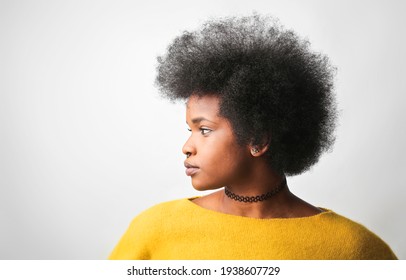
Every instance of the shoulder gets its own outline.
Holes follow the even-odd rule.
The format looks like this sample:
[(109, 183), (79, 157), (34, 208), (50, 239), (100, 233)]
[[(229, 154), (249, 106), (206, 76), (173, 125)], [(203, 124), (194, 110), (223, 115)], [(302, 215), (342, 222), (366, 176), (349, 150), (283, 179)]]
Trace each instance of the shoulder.
[(188, 199), (179, 199), (158, 204), (147, 209), (142, 212), (134, 218), (109, 257), (111, 259), (150, 259), (154, 252), (160, 247), (165, 247), (165, 239), (167, 236), (171, 236), (172, 228), (176, 228), (176, 225), (182, 222), (182, 219), (180, 213), (185, 213), (184, 208), (188, 206)]
[(348, 235), (353, 236), (357, 236), (361, 238), (368, 238), (375, 239), (378, 237), (364, 226), (361, 224), (328, 209), (326, 215), (322, 215), (323, 219), (321, 220), (325, 227), (333, 230), (340, 234)]
[[(143, 211), (134, 218), (131, 223), (129, 227), (143, 228), (145, 231), (145, 227), (155, 225), (163, 225), (168, 223), (170, 221), (175, 221), (181, 219), (182, 215), (189, 213), (188, 209), (190, 206), (190, 201), (186, 198), (182, 198), (184, 199), (179, 199), (160, 203), (153, 206)], [(156, 229), (155, 226), (152, 228)]]
[(388, 245), (378, 236), (363, 225), (350, 219), (331, 211), (329, 211), (328, 215), (322, 215), (323, 219), (321, 219), (325, 231), (329, 232), (339, 239), (341, 243), (350, 250), (356, 259), (396, 259), (395, 255)]
[(184, 198), (180, 199), (163, 202), (155, 205), (141, 212), (136, 218), (141, 218), (148, 217), (148, 218), (160, 216), (166, 216), (170, 215), (174, 213), (179, 213), (179, 211), (184, 210), (188, 207), (190, 202), (188, 198)]

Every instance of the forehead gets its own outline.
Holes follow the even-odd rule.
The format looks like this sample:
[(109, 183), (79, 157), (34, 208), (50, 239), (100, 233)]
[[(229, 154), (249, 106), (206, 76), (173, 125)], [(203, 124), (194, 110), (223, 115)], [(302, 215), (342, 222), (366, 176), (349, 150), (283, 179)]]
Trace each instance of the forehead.
[(219, 111), (219, 108), (220, 98), (214, 95), (210, 95), (202, 96), (192, 95), (188, 100), (186, 104), (187, 113), (199, 114), (203, 114), (218, 115)]

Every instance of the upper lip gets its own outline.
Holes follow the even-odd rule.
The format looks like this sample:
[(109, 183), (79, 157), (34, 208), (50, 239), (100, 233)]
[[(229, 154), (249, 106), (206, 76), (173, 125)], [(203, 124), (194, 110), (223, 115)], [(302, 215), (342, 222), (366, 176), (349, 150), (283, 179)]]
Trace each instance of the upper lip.
[(191, 164), (185, 161), (184, 164), (185, 168), (198, 168), (198, 167)]

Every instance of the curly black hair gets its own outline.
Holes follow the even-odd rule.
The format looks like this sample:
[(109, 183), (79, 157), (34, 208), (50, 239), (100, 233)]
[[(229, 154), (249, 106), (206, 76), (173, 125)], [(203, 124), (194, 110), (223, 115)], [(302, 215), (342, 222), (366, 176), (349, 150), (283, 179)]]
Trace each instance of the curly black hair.
[(266, 155), (272, 168), (278, 173), (292, 176), (304, 172), (317, 162), (321, 154), (331, 148), (334, 141), (334, 132), (336, 120), (336, 105), (333, 90), (334, 69), (325, 55), (311, 51), (307, 40), (301, 39), (292, 30), (285, 30), (274, 17), (254, 15), (244, 17), (233, 17), (211, 20), (205, 23), (199, 31), (185, 32), (174, 40), (164, 56), (158, 57), (157, 75), (156, 82), (162, 94), (172, 100), (184, 100), (195, 94), (201, 96), (208, 94), (216, 94), (220, 99), (220, 115), (230, 121), (239, 144), (263, 144), (264, 139), (268, 140), (269, 148)]

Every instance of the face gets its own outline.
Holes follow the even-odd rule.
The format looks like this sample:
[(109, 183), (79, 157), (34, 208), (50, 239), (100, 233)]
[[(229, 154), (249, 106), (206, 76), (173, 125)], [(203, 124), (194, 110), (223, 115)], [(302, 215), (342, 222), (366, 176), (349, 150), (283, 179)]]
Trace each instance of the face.
[(238, 144), (229, 121), (219, 115), (219, 98), (215, 96), (208, 96), (200, 97), (192, 95), (187, 102), (186, 113), (186, 121), (191, 132), (190, 136), (184, 145), (182, 151), (188, 157), (185, 161), (186, 174), (191, 177), (194, 188), (198, 190), (213, 190), (227, 185), (229, 186), (242, 182), (249, 171), (251, 160), (251, 154), (248, 146), (242, 146)]

